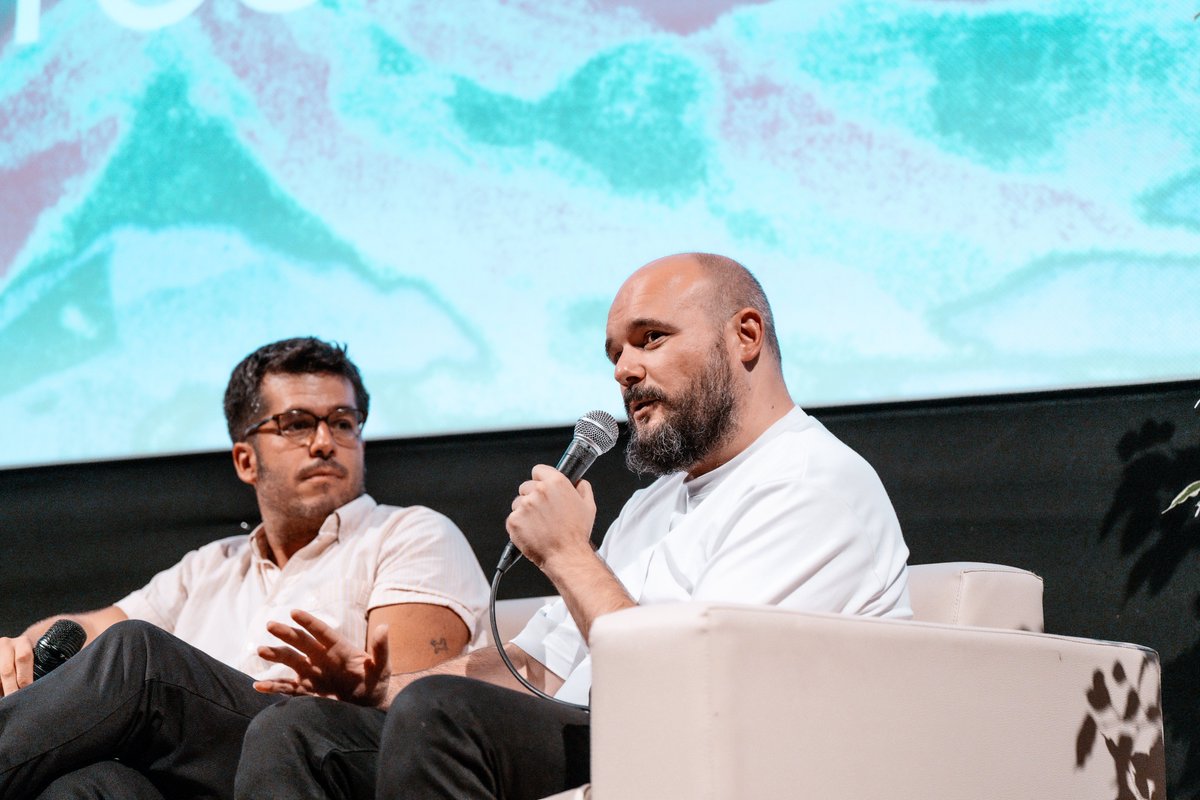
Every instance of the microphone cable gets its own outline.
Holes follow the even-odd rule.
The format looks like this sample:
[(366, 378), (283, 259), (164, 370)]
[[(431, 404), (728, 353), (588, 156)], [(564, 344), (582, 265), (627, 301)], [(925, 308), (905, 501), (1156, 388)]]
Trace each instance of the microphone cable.
[[(613, 416), (603, 411), (590, 411), (577, 421), (572, 440), (556, 466), (557, 470), (563, 474), (574, 484), (578, 482), (597, 457), (605, 453), (615, 445), (619, 434), (617, 423)], [(536, 696), (570, 708), (590, 713), (590, 706), (573, 703), (554, 697), (535, 686), (520, 673), (509, 657), (499, 634), (496, 612), (496, 606), (500, 580), (523, 556), (510, 540), (504, 548), (492, 581), (489, 603), (489, 614), (493, 641), (505, 666), (518, 682)]]
[(563, 706), (590, 713), (590, 707), (563, 700), (541, 690), (524, 677), (511, 661), (499, 633), (496, 614), (496, 605), (499, 585), (502, 577), (513, 564), (523, 557), (519, 554), (508, 565), (502, 568), (498, 567), (492, 580), (489, 607), (490, 620), (493, 639), (503, 662), (514, 677), (530, 692), (542, 698)]

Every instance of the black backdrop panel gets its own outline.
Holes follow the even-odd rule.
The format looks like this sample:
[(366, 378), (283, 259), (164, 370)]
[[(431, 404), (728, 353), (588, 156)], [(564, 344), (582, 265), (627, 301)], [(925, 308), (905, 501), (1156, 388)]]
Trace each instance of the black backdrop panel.
[[(1200, 476), (1200, 418), (1191, 409), (1200, 392), (1198, 381), (1164, 385), (815, 410), (814, 414), (876, 467), (896, 506), (915, 563), (954, 560), (996, 561), (1028, 568), (1045, 577), (1045, 627), (1053, 633), (1135, 642), (1158, 649), (1163, 661), (1170, 797), (1200, 791), (1200, 524), (1187, 508), (1160, 514), (1175, 492)], [(237, 481), (226, 453), (0, 471), (0, 530), (4, 540), (0, 574), (0, 633), (10, 633), (51, 612), (108, 605), (193, 548), (257, 522), (253, 493)], [(368, 489), (380, 502), (427, 505), (448, 514), (462, 527), (489, 576), (505, 540), (503, 525), (515, 489), (534, 463), (555, 461), (570, 438), (570, 428), (372, 442), (368, 446)], [(619, 451), (602, 458), (590, 473), (599, 504), (597, 537), (640, 481), (625, 471)], [(523, 562), (504, 579), (503, 596), (527, 596), (552, 591), (535, 569)]]

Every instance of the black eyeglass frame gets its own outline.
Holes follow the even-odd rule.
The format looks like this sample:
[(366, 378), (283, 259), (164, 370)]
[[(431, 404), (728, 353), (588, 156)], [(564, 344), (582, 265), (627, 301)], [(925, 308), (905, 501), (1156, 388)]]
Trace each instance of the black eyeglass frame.
[[(301, 446), (310, 446), (322, 422), (326, 425), (333, 439), (344, 446), (352, 446), (362, 441), (362, 430), (368, 415), (359, 409), (351, 407), (339, 407), (324, 416), (318, 415), (306, 409), (294, 408), (268, 417), (248, 427), (244, 432), (242, 438), (244, 440), (257, 433), (273, 433)], [(315, 423), (307, 439), (299, 439), (285, 432), (282, 419), (299, 414), (303, 414), (313, 419)], [(352, 414), (356, 421), (352, 441), (345, 441), (340, 434), (329, 422), (331, 417), (348, 413)], [(277, 430), (263, 430), (263, 426), (273, 422), (277, 425)]]

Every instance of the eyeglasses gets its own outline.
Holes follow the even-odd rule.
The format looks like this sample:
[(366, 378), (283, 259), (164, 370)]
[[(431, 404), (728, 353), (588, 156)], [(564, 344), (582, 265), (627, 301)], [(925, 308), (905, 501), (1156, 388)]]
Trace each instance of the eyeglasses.
[[(314, 439), (320, 423), (325, 422), (334, 441), (341, 445), (351, 447), (357, 445), (361, 439), (361, 431), (367, 415), (355, 408), (338, 408), (324, 416), (318, 416), (306, 410), (300, 409), (292, 409), (266, 418), (246, 429), (242, 438), (261, 432), (275, 433), (301, 446), (309, 446)], [(279, 430), (262, 430), (264, 426), (273, 421)]]

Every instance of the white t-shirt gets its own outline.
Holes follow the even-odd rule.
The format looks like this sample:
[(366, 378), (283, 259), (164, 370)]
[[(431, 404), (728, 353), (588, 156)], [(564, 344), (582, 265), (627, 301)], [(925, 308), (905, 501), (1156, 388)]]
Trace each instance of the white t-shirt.
[(399, 603), (424, 603), (448, 607), (464, 620), (476, 645), (484, 638), (489, 589), (477, 559), (460, 530), (447, 517), (422, 506), (400, 507), (379, 505), (366, 494), (330, 514), (315, 539), (292, 556), (282, 570), (267, 557), (262, 526), (247, 534), (218, 540), (185, 555), (179, 563), (156, 575), (149, 584), (115, 603), (128, 617), (153, 623), (225, 663), (256, 678), (290, 675), (290, 669), (258, 658), (258, 646), (279, 643), (265, 630), (268, 619), (291, 624), (290, 610), (305, 609), (357, 644), (365, 645), (369, 610)]
[[(665, 476), (632, 496), (608, 531), (598, 551), (637, 604), (695, 601), (714, 601), (772, 605), (803, 610), (900, 618), (912, 617), (907, 587), (907, 551), (893, 507), (878, 477), (867, 462), (797, 406), (765, 432), (750, 447), (722, 466), (689, 482), (683, 472)], [(543, 607), (512, 642), (566, 681), (557, 696), (573, 702), (586, 703), (591, 678), (590, 655), (565, 604), (560, 600)]]

